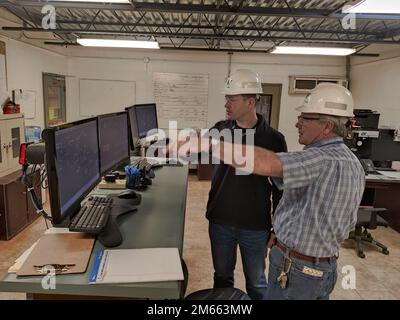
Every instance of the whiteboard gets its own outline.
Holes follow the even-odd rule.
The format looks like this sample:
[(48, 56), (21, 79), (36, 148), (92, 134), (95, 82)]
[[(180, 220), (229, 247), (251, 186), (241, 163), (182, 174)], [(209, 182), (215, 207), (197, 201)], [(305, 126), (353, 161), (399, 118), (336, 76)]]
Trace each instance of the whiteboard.
[(171, 120), (177, 120), (179, 129), (188, 128), (206, 128), (207, 124), (208, 110), (208, 74), (194, 74), (172, 73), (153, 73), (153, 87), (154, 99), (157, 106), (158, 123), (160, 128), (168, 128), (168, 122)]
[(110, 80), (94, 79), (79, 79), (79, 114), (82, 116), (94, 116), (107, 113), (122, 111), (127, 107), (135, 104), (135, 82), (131, 81)]
[(26, 90), (16, 89), (18, 90), (13, 90), (15, 103), (20, 105), (21, 111), (24, 115), (24, 118), (28, 119), (32, 119), (35, 118), (36, 112), (36, 91), (32, 90)]

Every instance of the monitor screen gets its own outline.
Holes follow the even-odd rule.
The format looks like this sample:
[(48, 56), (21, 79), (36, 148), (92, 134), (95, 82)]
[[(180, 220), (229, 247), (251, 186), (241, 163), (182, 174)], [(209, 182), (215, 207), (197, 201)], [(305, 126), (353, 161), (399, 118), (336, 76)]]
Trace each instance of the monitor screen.
[(49, 188), (51, 211), (52, 212), (53, 224), (60, 223), (69, 215), (73, 213), (79, 209), (80, 203), (84, 198), (100, 181), (99, 154), (99, 147), (97, 130), (97, 120), (95, 118), (62, 125), (58, 127), (53, 127), (45, 130), (43, 136), (46, 146), (46, 159)]
[(127, 115), (126, 111), (121, 113), (116, 113), (99, 116), (98, 122), (100, 157), (100, 166), (101, 174), (103, 175), (109, 171), (114, 169), (120, 165), (128, 163), (129, 157), (128, 123)]
[(135, 112), (137, 130), (139, 138), (144, 138), (150, 130), (154, 129), (158, 129), (158, 125), (156, 108), (156, 104), (138, 104), (134, 106)]
[(389, 139), (384, 139), (381, 138), (377, 139), (372, 139), (371, 146), (371, 152), (370, 159), (374, 161), (400, 161), (400, 142)]

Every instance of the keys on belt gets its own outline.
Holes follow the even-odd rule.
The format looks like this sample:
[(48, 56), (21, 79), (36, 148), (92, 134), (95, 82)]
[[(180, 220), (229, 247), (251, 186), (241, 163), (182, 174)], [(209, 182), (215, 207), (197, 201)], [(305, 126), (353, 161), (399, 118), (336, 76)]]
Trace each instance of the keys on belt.
[(291, 268), (292, 262), (292, 261), (289, 257), (283, 256), (281, 260), (280, 269), (280, 273), (277, 279), (279, 286), (283, 289), (285, 289), (287, 286), (288, 278), (288, 274)]
[[(309, 256), (304, 255), (292, 250), (291, 251), (278, 241), (276, 243), (277, 248), (279, 248), (283, 254), (279, 270), (279, 276), (277, 277), (277, 281), (281, 289), (287, 288), (288, 284), (288, 275), (292, 266), (292, 259), (290, 258), (295, 258), (303, 260), (310, 262), (323, 261), (329, 261), (332, 257), (323, 257), (317, 258)], [(314, 277), (321, 278), (323, 275), (323, 271), (311, 268), (307, 266), (303, 266), (302, 273), (310, 275)]]

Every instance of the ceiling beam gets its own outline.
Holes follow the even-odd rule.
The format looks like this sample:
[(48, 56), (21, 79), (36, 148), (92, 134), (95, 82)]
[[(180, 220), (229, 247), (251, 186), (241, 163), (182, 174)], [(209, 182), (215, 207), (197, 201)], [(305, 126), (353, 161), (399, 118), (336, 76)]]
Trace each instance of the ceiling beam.
[[(145, 12), (180, 13), (224, 14), (273, 16), (296, 17), (321, 18), (332, 18), (336, 19), (346, 17), (345, 13), (332, 12), (332, 9), (325, 9), (291, 8), (283, 7), (279, 8), (273, 7), (245, 6), (237, 8), (225, 5), (207, 4), (184, 4), (166, 3), (144, 2), (131, 2), (130, 4), (112, 3), (95, 3), (85, 2), (55, 1), (23, 0), (11, 0), (0, 2), (0, 6), (37, 7), (41, 7), (45, 4), (50, 4), (57, 8), (84, 9), (135, 11), (140, 12), (147, 11)], [(379, 20), (400, 20), (400, 14), (356, 14), (356, 19)]]
[[(96, 26), (114, 26), (119, 27), (123, 26), (132, 27), (142, 27), (171, 28), (177, 28), (182, 29), (184, 28), (191, 29), (195, 28), (200, 29), (214, 29), (215, 27), (211, 25), (172, 24), (158, 23), (129, 23), (107, 22), (99, 22), (101, 21), (94, 22), (87, 20), (82, 21), (82, 20), (77, 21), (71, 20), (63, 20), (59, 19), (55, 23), (60, 24), (89, 25), (88, 24)], [(339, 29), (341, 30), (327, 29), (320, 29), (316, 30), (314, 29), (302, 28), (303, 33), (313, 33), (328, 34), (335, 33), (349, 35), (359, 35), (368, 36), (385, 37), (388, 32), (379, 32), (365, 31), (367, 32)], [(284, 28), (274, 27), (266, 28), (242, 27), (238, 27), (235, 26), (231, 27), (226, 27), (225, 30), (228, 31), (250, 31), (273, 32), (297, 32), (300, 31), (296, 28)], [(3, 27), (4, 30), (12, 30), (7, 27)], [(12, 31), (16, 31), (14, 26)]]

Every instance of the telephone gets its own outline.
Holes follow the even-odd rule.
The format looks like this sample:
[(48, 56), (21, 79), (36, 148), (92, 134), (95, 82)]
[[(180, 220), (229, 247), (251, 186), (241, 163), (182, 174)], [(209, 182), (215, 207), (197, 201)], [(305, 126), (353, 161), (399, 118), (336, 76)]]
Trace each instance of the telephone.
[(375, 167), (372, 160), (368, 159), (360, 159), (360, 161), (364, 169), (365, 173), (376, 173)]

